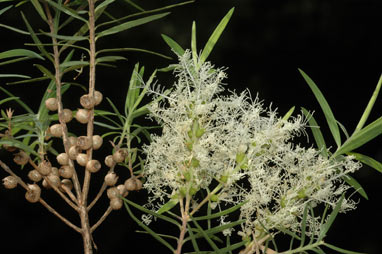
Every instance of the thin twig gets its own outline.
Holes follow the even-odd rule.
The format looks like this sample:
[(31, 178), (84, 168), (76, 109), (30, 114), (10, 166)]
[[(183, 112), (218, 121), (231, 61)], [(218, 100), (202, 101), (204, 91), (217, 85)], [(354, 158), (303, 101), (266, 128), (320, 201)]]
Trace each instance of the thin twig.
[[(49, 205), (40, 197), (39, 201), (45, 208), (56, 216), (60, 219), (66, 224), (73, 229), (78, 232), (81, 232), (81, 229), (73, 224), (68, 220), (60, 214), (54, 209)], [(3, 162), (0, 159), (0, 166), (8, 173), (17, 179), (18, 184), (19, 184), (27, 191), (29, 191), (30, 190), (27, 184), (18, 176)]]
[(96, 228), (102, 224), (103, 222), (108, 216), (112, 211), (113, 209), (109, 206), (105, 212), (99, 220), (92, 226), (90, 230), (92, 234), (94, 232)]

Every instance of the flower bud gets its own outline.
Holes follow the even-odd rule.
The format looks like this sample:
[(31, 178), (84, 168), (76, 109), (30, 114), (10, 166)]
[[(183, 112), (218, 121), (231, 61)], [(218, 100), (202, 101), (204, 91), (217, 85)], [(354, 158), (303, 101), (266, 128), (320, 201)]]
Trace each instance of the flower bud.
[(40, 174), (44, 176), (49, 175), (51, 173), (52, 169), (51, 163), (48, 161), (44, 160), (40, 162), (37, 169)]
[(69, 149), (69, 158), (72, 160), (76, 160), (77, 155), (81, 152), (81, 149), (75, 145), (76, 146), (71, 146)]
[(68, 165), (69, 161), (69, 157), (68, 154), (64, 153), (59, 153), (61, 154), (58, 154), (56, 158), (57, 162), (61, 165)]
[(113, 155), (109, 155), (105, 157), (105, 165), (109, 167), (110, 168), (114, 166), (115, 164), (115, 162), (113, 158)]
[(63, 109), (62, 114), (62, 120), (66, 123), (70, 122), (73, 118), (73, 114), (71, 110), (69, 109)]
[(61, 137), (63, 134), (63, 129), (61, 125), (62, 124), (55, 124), (51, 126), (50, 125), (49, 132), (50, 132), (52, 136), (57, 137)]
[(118, 210), (122, 208), (123, 204), (123, 203), (122, 199), (118, 198), (112, 198), (114, 199), (110, 199), (110, 207), (114, 210)]
[(87, 162), (88, 162), (88, 158), (86, 154), (82, 153), (79, 153), (76, 158), (77, 163), (82, 166), (86, 166)]
[(81, 136), (77, 138), (77, 145), (80, 149), (85, 150), (89, 149), (92, 145), (92, 141), (89, 137), (85, 136)]
[(34, 169), (34, 170), (29, 171), (28, 176), (29, 179), (34, 182), (38, 182), (41, 181), (42, 177), (42, 176), (38, 171)]
[(92, 145), (94, 150), (98, 150), (102, 145), (103, 141), (102, 137), (98, 135), (94, 135), (92, 138)]
[(64, 178), (70, 178), (72, 177), (74, 173), (74, 169), (68, 165), (66, 165), (62, 166), (59, 170), (59, 175)]
[(117, 187), (110, 187), (112, 188), (108, 188), (107, 191), (107, 195), (109, 199), (118, 198), (119, 198), (120, 194), (120, 193)]
[(102, 101), (103, 100), (103, 96), (101, 92), (97, 91), (94, 91), (94, 95), (95, 105), (99, 105)]
[(127, 155), (127, 151), (124, 149), (120, 149), (116, 151), (115, 151), (113, 155), (113, 160), (117, 163), (119, 163), (124, 162)]

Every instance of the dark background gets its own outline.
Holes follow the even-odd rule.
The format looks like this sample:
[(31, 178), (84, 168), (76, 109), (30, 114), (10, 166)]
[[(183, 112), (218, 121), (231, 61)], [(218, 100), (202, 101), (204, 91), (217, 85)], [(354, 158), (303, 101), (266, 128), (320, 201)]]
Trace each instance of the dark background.
[[(228, 88), (239, 92), (248, 87), (254, 96), (257, 92), (266, 105), (278, 108), (281, 115), (287, 112), (291, 106), (304, 107), (314, 112), (329, 145), (335, 147), (318, 104), (309, 88), (296, 69), (301, 68), (317, 83), (330, 105), (337, 119), (352, 133), (372, 93), (381, 73), (381, 20), (382, 2), (378, 0), (294, 0), (290, 1), (230, 0), (199, 0), (193, 4), (172, 10), (172, 14), (163, 19), (129, 31), (117, 37), (107, 37), (99, 41), (99, 48), (112, 45), (116, 47), (137, 47), (154, 50), (168, 55), (172, 54), (160, 36), (161, 32), (177, 40), (185, 48), (190, 48), (191, 21), (197, 20), (198, 49), (202, 48), (217, 24), (230, 8), (235, 6), (235, 12), (229, 24), (209, 58), (215, 65), (228, 67)], [(2, 235), (0, 242), (0, 253), (82, 253), (82, 241), (79, 235), (38, 204), (30, 204), (24, 200), (24, 189), (6, 190), (0, 187), (0, 231)], [(357, 195), (359, 202), (357, 210), (339, 216), (325, 241), (347, 249), (374, 254), (381, 253), (380, 230), (382, 224), (379, 211), (381, 174), (366, 166), (354, 175), (369, 195), (369, 202)], [(133, 233), (139, 229), (123, 209), (113, 213), (94, 233), (94, 238), (99, 248), (99, 253), (126, 253), (133, 252), (146, 253), (168, 251), (148, 235)], [(161, 59), (140, 53), (125, 53), (128, 60), (117, 69), (99, 68), (97, 74), (97, 88), (122, 108), (129, 78), (133, 66), (137, 61), (146, 66), (146, 76), (156, 67), (166, 67), (171, 61)], [(41, 96), (46, 87), (45, 83), (22, 86), (7, 87), (36, 110)], [(22, 46), (29, 38), (0, 28), (0, 51)], [(382, 162), (381, 136), (358, 150)], [(25, 29), (18, 10), (16, 10), (0, 16), (0, 23), (9, 24)], [(45, 197), (53, 199), (52, 206), (78, 223), (76, 216), (61, 202), (49, 193)], [(30, 62), (13, 65), (14, 71), (22, 70), (36, 77), (38, 73)], [(106, 199), (91, 211), (92, 223), (104, 212)], [(171, 3), (171, 1), (145, 1), (140, 4), (148, 9)], [(380, 117), (382, 104), (379, 98), (368, 122)], [(120, 16), (132, 10), (118, 3), (112, 12)], [(169, 86), (172, 82), (167, 74), (158, 74), (159, 83)], [(74, 96), (65, 96), (63, 102), (78, 108), (80, 103), (71, 100)], [(144, 193), (140, 192), (130, 198), (139, 203), (144, 199)], [(34, 22), (38, 23), (35, 15), (24, 8), (24, 13)], [(167, 232), (166, 226), (160, 224), (155, 228), (160, 232)], [(7, 161), (7, 155), (2, 150), (0, 157)], [(110, 109), (104, 102), (100, 108)], [(6, 175), (4, 171), (0, 171), (1, 179)], [(79, 88), (72, 93), (82, 93)], [(0, 69), (3, 74), (7, 69)], [(3, 79), (0, 85), (5, 86)]]

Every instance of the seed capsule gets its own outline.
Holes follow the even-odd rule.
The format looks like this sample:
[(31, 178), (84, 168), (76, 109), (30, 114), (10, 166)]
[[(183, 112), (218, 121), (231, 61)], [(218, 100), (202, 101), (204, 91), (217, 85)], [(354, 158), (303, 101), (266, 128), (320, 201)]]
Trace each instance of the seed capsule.
[(45, 102), (46, 107), (51, 111), (56, 111), (58, 108), (58, 102), (56, 98), (48, 98)]
[(113, 160), (113, 156), (111, 155), (109, 155), (105, 157), (105, 162), (106, 166), (108, 166), (110, 168), (114, 166), (115, 165), (115, 161)]
[(97, 160), (91, 160), (87, 162), (86, 166), (86, 170), (87, 170), (92, 173), (94, 173), (98, 172), (101, 168), (101, 163)]
[(55, 124), (51, 126), (50, 125), (49, 132), (50, 132), (52, 136), (57, 137), (61, 137), (63, 134), (63, 129), (61, 125), (62, 124)]
[(123, 203), (122, 199), (118, 198), (114, 198), (110, 200), (110, 206), (113, 210), (117, 210), (121, 209), (122, 205), (123, 207)]
[(94, 150), (98, 150), (102, 145), (103, 141), (102, 137), (98, 135), (94, 135), (92, 138), (92, 145)]
[(77, 144), (77, 137), (71, 136), (69, 138), (68, 136), (69, 146), (70, 147), (71, 147)]
[(86, 166), (86, 165), (88, 161), (87, 155), (83, 153), (79, 153), (76, 158), (77, 163), (82, 166)]
[(28, 176), (29, 179), (34, 182), (38, 182), (41, 181), (42, 177), (42, 176), (38, 171), (34, 169), (34, 170), (29, 171)]
[(71, 146), (68, 152), (69, 154), (69, 158), (72, 160), (76, 160), (77, 155), (81, 152), (81, 149), (75, 145), (76, 146)]
[(66, 166), (62, 166), (59, 170), (59, 175), (64, 178), (70, 178), (72, 177), (74, 173), (74, 169), (68, 165), (64, 165)]
[(80, 102), (81, 106), (85, 108), (86, 109), (92, 109), (94, 107), (95, 103), (95, 101), (93, 97), (87, 94), (82, 96), (81, 95)]
[(124, 184), (121, 184), (117, 186), (117, 188), (119, 191), (120, 195), (124, 197), (128, 195), (128, 191), (126, 189)]
[(8, 176), (2, 179), (4, 187), (7, 189), (12, 189), (16, 187), (18, 182), (16, 177), (12, 176)]
[(81, 136), (77, 138), (77, 145), (80, 149), (85, 150), (89, 149), (92, 145), (92, 140), (86, 136)]
[(89, 120), (89, 111), (86, 109), (78, 109), (76, 113), (75, 117), (77, 121), (83, 124), (86, 124)]
[(107, 191), (107, 195), (109, 199), (118, 198), (120, 194), (119, 189), (118, 191), (117, 187), (110, 187), (112, 188), (108, 188)]
[(127, 155), (127, 151), (124, 149), (120, 149), (116, 151), (115, 151), (113, 155), (113, 159), (116, 163), (120, 163), (124, 161)]
[(59, 177), (59, 176), (51, 174), (49, 175), (48, 175), (46, 179), (44, 179), (43, 184), (44, 186), (44, 181), (45, 181), (45, 185), (48, 185), (43, 187), (49, 188), (53, 186), (57, 187), (57, 189), (60, 185), (61, 181)]
[(49, 175), (49, 172), (50, 174), (52, 170), (51, 163), (45, 160), (44, 160), (40, 162), (37, 169), (40, 174), (44, 176)]
[(118, 176), (113, 172), (108, 173), (105, 177), (104, 180), (107, 186), (113, 186), (117, 183), (118, 179)]
[(51, 169), (51, 173), (50, 174), (54, 175), (59, 176), (59, 172), (57, 167), (52, 167)]
[(61, 165), (68, 165), (69, 161), (69, 157), (68, 154), (64, 153), (60, 153), (56, 158), (58, 163)]
[(73, 114), (71, 110), (69, 109), (63, 109), (62, 114), (63, 121), (66, 123), (70, 122), (73, 118)]
[(29, 202), (34, 203), (38, 202), (40, 198), (41, 192), (41, 188), (36, 184), (28, 184), (28, 186), (29, 190), (25, 193), (25, 197)]
[(64, 186), (68, 188), (70, 190), (72, 190), (73, 186), (73, 184), (71, 180), (69, 179), (63, 179), (61, 182), (60, 189), (65, 191), (66, 192), (64, 188), (62, 187)]
[(142, 183), (139, 179), (134, 176), (126, 180), (124, 184), (127, 191), (137, 191), (141, 189), (142, 189)]
[(20, 152), (16, 154), (15, 153), (14, 159), (13, 159), (16, 164), (21, 165), (25, 165), (29, 160), (29, 155), (25, 152), (21, 150), (20, 151)]
[(103, 96), (101, 92), (97, 91), (94, 91), (94, 95), (95, 105), (99, 105), (102, 101), (103, 100)]

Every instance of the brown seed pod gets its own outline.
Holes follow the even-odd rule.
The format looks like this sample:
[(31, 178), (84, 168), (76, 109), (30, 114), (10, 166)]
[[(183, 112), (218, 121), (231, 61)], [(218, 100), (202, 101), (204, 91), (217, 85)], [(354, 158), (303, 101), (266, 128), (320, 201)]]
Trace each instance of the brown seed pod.
[(70, 190), (72, 190), (73, 186), (73, 184), (71, 180), (69, 179), (63, 179), (61, 182), (60, 188), (61, 186), (60, 190), (64, 190), (62, 191), (66, 192), (64, 188), (62, 187), (65, 186)]
[(77, 145), (80, 149), (85, 150), (89, 149), (92, 145), (92, 139), (91, 139), (86, 136), (81, 136), (77, 138)]
[(95, 101), (93, 97), (88, 94), (81, 96), (80, 99), (80, 103), (83, 108), (88, 109), (92, 109), (94, 107), (95, 103)]
[(44, 160), (40, 162), (37, 169), (40, 174), (44, 176), (49, 175), (51, 173), (52, 169), (51, 163), (48, 161)]
[(53, 186), (54, 186), (58, 188), (59, 187), (61, 182), (60, 177), (56, 175), (51, 174), (49, 175), (44, 179), (43, 184), (44, 186), (44, 181), (47, 186), (45, 186), (43, 187), (49, 188)]
[(72, 160), (76, 160), (77, 155), (81, 152), (81, 149), (75, 145), (76, 146), (71, 146), (68, 152), (69, 154), (69, 158)]
[(68, 154), (64, 153), (59, 153), (61, 154), (58, 154), (56, 158), (57, 162), (61, 165), (68, 165), (69, 161), (69, 157)]
[(79, 153), (76, 158), (77, 163), (82, 166), (86, 166), (88, 161), (88, 159), (87, 155), (83, 153)]
[(99, 105), (102, 101), (103, 99), (103, 95), (102, 93), (98, 91), (94, 91), (94, 95), (95, 105)]
[(113, 154), (113, 159), (116, 163), (120, 163), (124, 161), (125, 161), (126, 155), (127, 157), (127, 153), (126, 149), (120, 149), (116, 151)]
[(48, 110), (52, 111), (56, 111), (58, 108), (58, 102), (56, 98), (48, 98), (45, 102), (45, 104)]
[(104, 180), (107, 186), (113, 186), (117, 183), (118, 179), (118, 177), (115, 172), (110, 172), (105, 176)]
[(75, 146), (77, 143), (77, 137), (71, 136), (69, 138), (68, 136), (69, 146), (70, 147)]
[(118, 198), (119, 198), (120, 194), (120, 193), (117, 187), (110, 187), (112, 188), (108, 188), (107, 191), (107, 195), (109, 199)]
[(74, 173), (74, 169), (68, 165), (64, 165), (66, 166), (62, 166), (59, 170), (59, 175), (64, 178), (70, 178), (72, 177)]
[(142, 183), (139, 179), (134, 176), (126, 180), (124, 184), (127, 191), (137, 191), (141, 189), (142, 189)]
[(63, 109), (62, 114), (63, 121), (66, 123), (70, 122), (73, 118), (73, 114), (71, 110), (69, 109)]
[(89, 120), (89, 115), (90, 115), (88, 110), (86, 109), (78, 109), (76, 113), (75, 117), (77, 121), (83, 124), (86, 124)]
[(92, 145), (94, 150), (98, 150), (102, 145), (103, 141), (102, 137), (98, 135), (94, 135), (92, 138)]
[(92, 173), (94, 173), (98, 172), (101, 168), (101, 163), (97, 160), (91, 160), (87, 162), (86, 166), (86, 170), (87, 170)]
[(114, 199), (110, 199), (110, 207), (114, 210), (118, 210), (122, 208), (123, 204), (123, 203), (122, 199), (118, 198), (112, 198)]
[(38, 182), (41, 181), (42, 177), (42, 175), (35, 169), (30, 171), (29, 170), (28, 177), (29, 179), (34, 182)]
[(128, 191), (126, 189), (124, 184), (121, 184), (117, 186), (117, 188), (119, 191), (120, 195), (124, 197), (128, 195)]
[(108, 166), (110, 168), (114, 166), (115, 165), (115, 161), (113, 160), (113, 156), (111, 155), (109, 155), (105, 157), (105, 162), (106, 166)]
[(21, 165), (25, 165), (29, 160), (29, 155), (25, 152), (21, 150), (20, 151), (20, 152), (15, 154), (14, 159), (13, 159), (16, 164)]
[(58, 168), (56, 167), (52, 167), (51, 169), (51, 173), (50, 174), (54, 175), (59, 176)]
[(28, 184), (28, 186), (29, 190), (25, 193), (25, 197), (29, 202), (34, 203), (38, 202), (40, 198), (41, 192), (41, 188), (36, 184)]
[(62, 124), (55, 124), (51, 126), (50, 125), (49, 131), (52, 136), (57, 137), (61, 137), (63, 134), (63, 129), (61, 125)]
[(2, 179), (4, 187), (7, 189), (12, 189), (16, 187), (18, 182), (16, 177), (12, 176), (8, 176)]

